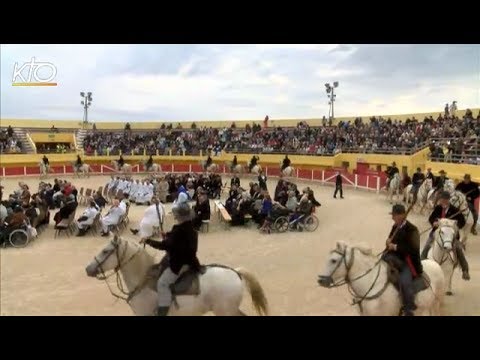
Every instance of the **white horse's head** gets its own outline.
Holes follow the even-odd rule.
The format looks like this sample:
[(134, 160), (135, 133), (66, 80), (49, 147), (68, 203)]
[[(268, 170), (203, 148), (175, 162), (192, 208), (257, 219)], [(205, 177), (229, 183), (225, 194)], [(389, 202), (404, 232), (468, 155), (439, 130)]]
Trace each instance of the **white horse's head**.
[(426, 179), (425, 182), (425, 187), (427, 191), (430, 191), (432, 189), (433, 185), (432, 179)]
[(444, 218), (439, 220), (439, 224), (438, 228), (436, 232), (436, 238), (437, 244), (441, 246), (445, 250), (449, 251), (452, 250), (454, 241), (458, 231), (457, 225), (457, 221), (452, 219), (448, 219)]
[(444, 190), (449, 191), (451, 194), (455, 189), (455, 184), (453, 180), (451, 179), (449, 179), (445, 181), (444, 186)]
[(318, 277), (318, 281), (319, 285), (325, 287), (329, 287), (336, 283), (337, 283), (346, 278), (348, 274), (349, 262), (351, 258), (351, 247), (347, 244), (343, 242), (337, 242), (335, 249), (331, 251), (327, 260), (323, 273)]
[(123, 264), (127, 263), (129, 256), (129, 246), (127, 242), (122, 240), (116, 234), (114, 239), (94, 257), (93, 261), (86, 267), (86, 272), (88, 276), (92, 277), (105, 276), (106, 272), (113, 270), (115, 273), (119, 271)]

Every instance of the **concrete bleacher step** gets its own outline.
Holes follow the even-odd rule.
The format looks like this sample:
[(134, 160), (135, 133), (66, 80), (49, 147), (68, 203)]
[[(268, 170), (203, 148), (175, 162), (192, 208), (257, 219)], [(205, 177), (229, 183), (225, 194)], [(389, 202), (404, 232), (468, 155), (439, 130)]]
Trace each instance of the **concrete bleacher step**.
[(15, 128), (13, 129), (14, 133), (17, 139), (21, 142), (22, 145), (22, 149), (27, 153), (33, 154), (36, 153), (29, 140), (28, 139), (25, 129)]

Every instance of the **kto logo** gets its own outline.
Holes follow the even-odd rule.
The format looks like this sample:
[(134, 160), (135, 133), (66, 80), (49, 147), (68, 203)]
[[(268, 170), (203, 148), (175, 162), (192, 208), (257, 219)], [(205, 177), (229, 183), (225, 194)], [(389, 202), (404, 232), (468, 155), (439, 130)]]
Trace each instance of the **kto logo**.
[[(57, 86), (57, 82), (52, 82), (55, 78), (57, 73), (57, 69), (52, 63), (46, 62), (36, 62), (34, 57), (32, 57), (31, 61), (23, 64), (20, 68), (18, 64), (19, 63), (15, 63), (13, 73), (12, 82), (12, 86)], [(24, 69), (28, 69), (28, 73), (24, 74)], [(27, 78), (24, 77), (26, 74)]]

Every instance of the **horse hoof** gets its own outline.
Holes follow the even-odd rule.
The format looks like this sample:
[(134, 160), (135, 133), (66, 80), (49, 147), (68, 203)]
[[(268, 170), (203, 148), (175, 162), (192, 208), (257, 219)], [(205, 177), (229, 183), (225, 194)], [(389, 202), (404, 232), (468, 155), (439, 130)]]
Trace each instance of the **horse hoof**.
[(452, 296), (453, 294), (453, 292), (449, 291), (447, 291), (446, 294), (448, 296)]

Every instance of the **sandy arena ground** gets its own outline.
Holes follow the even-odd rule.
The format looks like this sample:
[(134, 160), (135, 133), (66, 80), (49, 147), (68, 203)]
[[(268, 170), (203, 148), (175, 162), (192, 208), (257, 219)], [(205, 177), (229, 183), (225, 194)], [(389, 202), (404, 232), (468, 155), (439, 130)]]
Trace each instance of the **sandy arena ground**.
[[(350, 305), (351, 299), (346, 288), (327, 289), (317, 286), (317, 276), (323, 269), (328, 252), (335, 247), (336, 241), (340, 240), (371, 245), (377, 254), (382, 250), (392, 222), (389, 212), (391, 208), (384, 195), (346, 188), (345, 199), (332, 199), (333, 188), (316, 183), (310, 184), (322, 206), (316, 213), (321, 223), (314, 233), (289, 232), (282, 234), (262, 235), (254, 226), (228, 229), (213, 216), (209, 234), (199, 234), (199, 257), (202, 263), (220, 263), (234, 267), (245, 267), (257, 276), (265, 291), (269, 302), (271, 315), (358, 315), (356, 308)], [(23, 249), (8, 248), (0, 250), (1, 270), (0, 298), (1, 315), (132, 315), (129, 305), (111, 296), (104, 282), (86, 276), (85, 267), (111, 238), (87, 236), (79, 237), (62, 235), (58, 238), (53, 238), (53, 224), (36, 240)], [(467, 255), (470, 265), (471, 282), (462, 281), (459, 269), (455, 273), (453, 286), (454, 296), (445, 297), (443, 315), (480, 315), (480, 242), (478, 237), (470, 235)], [(94, 176), (89, 179), (73, 179), (75, 186), (95, 189), (107, 182), (107, 177)], [(133, 205), (130, 210), (130, 227), (137, 227), (146, 207)], [(409, 219), (418, 226), (421, 231), (428, 227), (426, 216), (411, 215)], [(16, 188), (19, 178), (3, 180), (6, 197)], [(249, 297), (246, 293), (241, 307), (248, 315), (254, 315)], [(38, 178), (28, 177), (26, 182), (34, 193), (38, 186)], [(267, 183), (272, 194), (276, 184), (276, 178)], [(124, 231), (123, 237), (139, 240), (129, 232)], [(170, 214), (167, 218), (167, 229), (171, 228), (173, 220)], [(242, 177), (242, 184), (247, 185), (249, 180)], [(82, 205), (77, 211), (77, 216), (84, 210)], [(422, 238), (422, 247), (426, 237), (426, 233)], [(301, 187), (307, 183), (297, 182)], [(163, 255), (158, 251), (157, 259)]]

